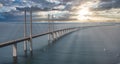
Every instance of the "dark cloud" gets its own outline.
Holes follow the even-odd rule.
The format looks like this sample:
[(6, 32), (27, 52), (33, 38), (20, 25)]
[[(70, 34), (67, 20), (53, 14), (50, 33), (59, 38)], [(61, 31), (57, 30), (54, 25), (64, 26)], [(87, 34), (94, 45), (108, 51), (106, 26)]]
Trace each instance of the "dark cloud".
[(71, 0), (62, 0), (65, 2), (69, 2), (73, 0)]
[(45, 0), (0, 0), (0, 3), (4, 5), (3, 6), (16, 7), (27, 7), (36, 6), (43, 7), (50, 6), (47, 4), (52, 4)]
[[(5, 9), (6, 11), (3, 11), (3, 12), (6, 12), (7, 11), (8, 12), (8, 10), (10, 11), (10, 10), (13, 10), (13, 9), (15, 10), (14, 8), (16, 8), (16, 10), (23, 11), (23, 10), (27, 10), (27, 11), (30, 10), (30, 7), (32, 7), (32, 9), (33, 11), (47, 11), (55, 7), (55, 6), (64, 5), (66, 10), (70, 9), (71, 6), (70, 5), (66, 5), (67, 4), (67, 2), (73, 1), (72, 0), (57, 0), (60, 1), (61, 3), (57, 4), (53, 2), (50, 2), (46, 0), (0, 0), (0, 3), (3, 5), (4, 8), (1, 9)], [(7, 7), (7, 9), (5, 9), (5, 7)], [(62, 2), (64, 2), (63, 4)], [(61, 2), (61, 1), (63, 1)], [(7, 10), (7, 9), (9, 9)], [(65, 2), (66, 2), (66, 3)], [(61, 3), (62, 3), (62, 4)], [(1, 11), (0, 11), (1, 12)]]
[(12, 3), (12, 1), (10, 0), (0, 0), (0, 4), (1, 3), (4, 5)]
[(99, 0), (102, 2), (108, 2), (113, 0)]
[(97, 6), (96, 4), (96, 7), (93, 7), (92, 10), (100, 11), (103, 10), (108, 10), (112, 8), (120, 8), (120, 0), (100, 0), (100, 2)]
[(24, 10), (28, 11), (32, 10), (33, 11), (47, 11), (51, 9), (49, 8), (40, 8), (36, 6), (31, 6), (33, 7), (26, 7), (22, 8), (20, 7), (16, 7), (17, 10), (22, 11), (26, 11)]
[(69, 10), (71, 6), (66, 4), (68, 3), (66, 2), (70, 2), (73, 0), (65, 0), (61, 1), (63, 0), (57, 0), (61, 2), (62, 3), (57, 3), (57, 4), (54, 2), (50, 2), (47, 0), (0, 0), (0, 4), (2, 4), (2, 8), (0, 10), (0, 18), (13, 17), (17, 15), (21, 15), (24, 10), (27, 10), (28, 11), (32, 8), (33, 11), (48, 11), (53, 9), (54, 10), (59, 10), (57, 8), (61, 9), (58, 7), (62, 5), (63, 6), (65, 6), (65, 8), (61, 10)]
[[(0, 4), (2, 4), (2, 7), (0, 9), (0, 17), (3, 18), (1, 17), (6, 17), (16, 15), (17, 12), (18, 14), (22, 12), (24, 10), (28, 10), (26, 11), (30, 10), (30, 8), (31, 6), (33, 11), (38, 11), (38, 10), (42, 11), (46, 11), (50, 8), (48, 7), (53, 7), (53, 4), (45, 0), (0, 0)], [(14, 13), (13, 11), (14, 9)], [(15, 14), (15, 12), (16, 12), (16, 13)]]

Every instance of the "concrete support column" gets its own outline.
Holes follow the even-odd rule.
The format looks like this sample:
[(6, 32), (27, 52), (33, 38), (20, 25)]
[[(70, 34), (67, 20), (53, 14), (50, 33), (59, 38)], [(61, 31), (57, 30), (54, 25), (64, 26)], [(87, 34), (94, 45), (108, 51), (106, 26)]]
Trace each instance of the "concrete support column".
[(64, 34), (64, 30), (62, 30), (62, 37)]
[(60, 31), (58, 31), (59, 39), (61, 36)]
[(64, 36), (66, 34), (66, 30), (64, 30)]
[(51, 36), (51, 41), (54, 41), (54, 33), (52, 31)]
[(60, 31), (60, 35), (62, 38), (62, 31)]
[(55, 31), (56, 41), (58, 38), (57, 31), (56, 33)]
[(59, 37), (59, 32), (56, 32), (57, 36), (58, 39)]
[(61, 37), (60, 32), (61, 31), (58, 32), (59, 38)]
[(49, 36), (48, 38), (49, 40), (48, 41), (49, 45), (54, 39), (53, 34), (51, 33), (47, 35)]
[(16, 58), (17, 60), (17, 44), (13, 44), (13, 58)]
[(52, 34), (48, 34), (48, 43), (50, 43), (51, 37), (50, 39), (51, 35)]
[(24, 41), (24, 51), (26, 57), (27, 54), (27, 41)]
[(64, 35), (64, 30), (62, 30), (62, 35)]
[(30, 46), (30, 52), (32, 56), (33, 54), (33, 50), (32, 43), (32, 39), (29, 40)]
[(13, 64), (17, 64), (17, 44), (13, 44)]
[(66, 32), (69, 33), (69, 29), (67, 29)]
[(56, 36), (55, 31), (54, 34), (53, 32), (54, 39), (55, 41), (57, 37)]

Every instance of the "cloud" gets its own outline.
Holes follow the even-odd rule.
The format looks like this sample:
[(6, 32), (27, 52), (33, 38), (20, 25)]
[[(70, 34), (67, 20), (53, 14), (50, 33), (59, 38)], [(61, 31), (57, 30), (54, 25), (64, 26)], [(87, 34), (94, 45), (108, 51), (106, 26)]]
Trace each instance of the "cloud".
[[(33, 7), (33, 9), (35, 9), (35, 10), (46, 10), (47, 8), (52, 8), (55, 7), (55, 6), (60, 4), (60, 1), (59, 0), (56, 0), (54, 2), (50, 2), (46, 0), (0, 0), (0, 3), (3, 4), (1, 6), (3, 5), (3, 7), (2, 9), (1, 12), (7, 12), (3, 10), (6, 10), (5, 7), (7, 7), (8, 10), (13, 10), (11, 8), (15, 7), (14, 8), (17, 8), (17, 11), (19, 9), (19, 10), (22, 10), (24, 8), (25, 9), (26, 8), (28, 10), (29, 7)], [(20, 9), (21, 8), (21, 9)]]
[(69, 2), (73, 0), (60, 0), (64, 2)]
[(21, 16), (21, 13), (25, 10), (29, 11), (31, 7), (33, 11), (47, 11), (53, 8), (54, 9), (59, 9), (66, 10), (64, 9), (69, 10), (67, 8), (71, 7), (69, 6), (70, 5), (66, 3), (72, 0), (66, 0), (62, 2), (67, 2), (63, 4), (61, 4), (61, 0), (54, 0), (54, 2), (50, 2), (47, 0), (0, 0), (0, 16), (2, 17), (6, 17), (11, 15), (12, 16), (16, 15), (17, 13), (17, 15), (20, 14)]
[[(17, 15), (21, 15), (21, 14), (24, 9), (29, 10), (31, 6), (34, 12), (35, 11), (40, 10), (44, 11), (48, 9), (47, 7), (51, 4), (52, 3), (50, 3), (45, 0), (0, 0), (0, 17), (3, 18), (3, 17), (7, 18), (11, 16), (12, 17), (16, 16)], [(48, 4), (49, 4), (49, 5), (48, 6)]]
[(3, 7), (3, 4), (0, 3), (0, 8)]
[(16, 8), (14, 7), (4, 6), (0, 8), (0, 12), (10, 12), (12, 10), (16, 10)]
[[(67, 4), (68, 1), (69, 2), (73, 0), (62, 0), (64, 1), (60, 0), (54, 0), (52, 3), (50, 0), (50, 2), (47, 0), (0, 0), (0, 1), (3, 6), (0, 11), (1, 12), (9, 12), (9, 11), (14, 9), (14, 10), (18, 11), (16, 10), (22, 11), (26, 9), (26, 10), (30, 10), (30, 7), (32, 7), (33, 11), (38, 11), (38, 10), (42, 11), (46, 11), (51, 8), (52, 9), (53, 8), (62, 9), (66, 10), (65, 9), (67, 10), (70, 9), (71, 5)], [(67, 3), (62, 4), (61, 5), (61, 1), (64, 2), (66, 2)]]
[(113, 0), (99, 0), (102, 2), (108, 2)]
[[(16, 7), (14, 8), (19, 7), (29, 7), (36, 6), (43, 7), (47, 6), (48, 2), (44, 0), (0, 0), (0, 3), (3, 4), (4, 7), (8, 7), (6, 6), (12, 7)], [(4, 12), (4, 11), (3, 10), (3, 12)]]
[(100, 0), (100, 2), (96, 5), (94, 5), (96, 6), (91, 9), (94, 10), (99, 11), (104, 10), (108, 10), (114, 8), (120, 8), (120, 4), (119, 6), (120, 2), (120, 0)]
[(65, 9), (65, 6), (63, 5), (57, 5), (59, 6), (55, 6), (54, 9), (58, 9), (61, 10)]
[(16, 7), (17, 10), (22, 11), (26, 11), (24, 10), (28, 11), (32, 10), (33, 11), (47, 11), (51, 9), (47, 8), (42, 8), (35, 6), (31, 6), (33, 7)]

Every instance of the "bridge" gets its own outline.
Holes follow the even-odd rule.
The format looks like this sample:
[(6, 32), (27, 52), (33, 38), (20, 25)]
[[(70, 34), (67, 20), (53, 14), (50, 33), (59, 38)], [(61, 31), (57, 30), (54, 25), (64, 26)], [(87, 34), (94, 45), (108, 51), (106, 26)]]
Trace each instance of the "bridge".
[[(32, 10), (29, 12), (30, 14), (29, 31), (30, 29), (29, 36), (27, 35), (27, 31), (28, 27), (27, 29), (27, 23), (28, 23), (26, 18), (27, 16), (27, 12), (25, 9), (24, 14), (25, 14), (24, 17), (24, 29), (23, 27), (24, 31), (24, 37), (23, 38), (19, 38), (14, 40), (9, 41), (0, 43), (0, 48), (6, 47), (7, 46), (11, 46), (12, 44), (13, 48), (13, 52), (12, 55), (13, 53), (13, 58), (16, 64), (17, 58), (17, 44), (20, 43), (24, 43), (24, 52), (26, 56), (27, 54), (27, 45), (28, 47), (27, 43), (29, 42), (30, 43), (29, 48), (29, 50), (31, 54), (32, 57), (33, 53), (33, 45), (32, 47), (33, 44), (32, 39), (43, 36), (48, 35), (48, 44), (53, 43), (57, 40), (63, 36), (65, 36), (65, 35), (78, 30), (81, 28), (79, 26), (69, 27), (55, 30), (54, 27), (55, 29), (54, 22), (53, 15), (48, 15), (48, 23), (49, 27), (48, 28), (48, 32), (46, 32), (38, 34), (33, 34), (35, 35), (32, 34), (33, 30), (33, 26), (31, 25), (33, 25)], [(52, 16), (52, 20), (51, 18)]]
[[(17, 64), (17, 61), (20, 61), (18, 60), (17, 59), (18, 55), (17, 51), (18, 49), (17, 47), (18, 43), (23, 43), (24, 45), (24, 53), (26, 57), (27, 55), (27, 51), (28, 51), (27, 47), (28, 49), (27, 45), (28, 47), (27, 43), (31, 44), (29, 46), (30, 55), (33, 56), (33, 52), (34, 54), (33, 49), (33, 43), (34, 45), (33, 39), (47, 35), (48, 37), (49, 38), (45, 40), (48, 40), (48, 45), (54, 43), (60, 39), (62, 39), (63, 36), (70, 34), (73, 32), (77, 32), (78, 31), (87, 28), (85, 29), (95, 27), (102, 27), (109, 26), (120, 25), (117, 23), (118, 24), (114, 23), (106, 23), (102, 24), (98, 23), (98, 24), (96, 23), (95, 25), (91, 25), (81, 26), (79, 25), (65, 28), (57, 29), (56, 30), (54, 25), (55, 25), (53, 18), (52, 16), (52, 20), (50, 17), (53, 15), (48, 15), (48, 26), (49, 24), (48, 28), (48, 32), (41, 33), (37, 34), (33, 34), (33, 22), (32, 15), (32, 11), (30, 11), (30, 20), (29, 27), (30, 31), (28, 36), (27, 33), (27, 28), (28, 30), (27, 25), (26, 13), (27, 13), (25, 10), (25, 13), (24, 22), (25, 20), (24, 25), (24, 29), (23, 27), (24, 31), (24, 36), (23, 38), (19, 38), (14, 40), (9, 41), (0, 43), (0, 48), (2, 49), (4, 47), (10, 46), (14, 47), (12, 49), (13, 51), (12, 52), (13, 56), (14, 64)], [(106, 51), (108, 50), (104, 47), (103, 46), (103, 51), (107, 52)], [(89, 46), (85, 45), (85, 43), (81, 44), (83, 45), (84, 44), (84, 46), (89, 48)], [(98, 43), (96, 44), (95, 42), (94, 44), (91, 42), (94, 46), (95, 44), (98, 45)], [(77, 41), (76, 39), (80, 40), (78, 38), (74, 39)], [(65, 44), (68, 44), (67, 40)], [(93, 46), (89, 43), (86, 44), (90, 44), (88, 45)], [(83, 51), (85, 50), (80, 49)], [(119, 54), (116, 55), (119, 56)], [(100, 48), (102, 49), (101, 46)], [(99, 39), (98, 41), (100, 41)], [(74, 46), (73, 48), (75, 48)], [(88, 50), (87, 52), (89, 52)]]

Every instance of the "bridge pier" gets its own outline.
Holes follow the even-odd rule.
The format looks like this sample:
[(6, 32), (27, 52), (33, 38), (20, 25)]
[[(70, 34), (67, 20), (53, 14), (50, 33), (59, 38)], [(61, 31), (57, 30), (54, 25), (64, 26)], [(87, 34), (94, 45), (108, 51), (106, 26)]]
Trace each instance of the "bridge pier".
[(60, 37), (59, 32), (60, 31), (56, 32), (57, 36), (58, 39)]
[(62, 36), (61, 31), (59, 31), (59, 34), (61, 38)]
[(61, 38), (61, 31), (59, 31), (59, 34)]
[(69, 33), (69, 29), (66, 29), (66, 33)]
[(17, 44), (13, 44), (13, 59), (17, 59)]
[(27, 41), (24, 41), (24, 53), (26, 57), (27, 55)]
[(56, 39), (56, 35), (54, 31), (53, 34), (54, 40), (53, 41), (57, 40)]
[(49, 44), (53, 42), (54, 41), (54, 37), (52, 31), (49, 35), (48, 33), (48, 42)]
[(29, 44), (29, 48), (31, 56), (33, 55), (33, 50), (32, 43), (32, 39), (30, 37)]
[(68, 30), (68, 32), (72, 32), (72, 30)]
[(59, 33), (61, 38), (64, 34), (65, 36), (65, 34), (64, 30), (61, 30)]
[(50, 35), (49, 33), (48, 36), (48, 44), (50, 44), (50, 39), (51, 41)]
[(60, 31), (62, 32), (62, 37), (64, 34), (64, 30)]
[(55, 32), (55, 39), (56, 41), (58, 37), (57, 36), (57, 32)]
[(69, 29), (66, 29), (66, 33), (68, 33)]
[(57, 34), (57, 38), (59, 38), (60, 37), (59, 32), (58, 30)]
[(51, 40), (53, 43), (54, 39), (54, 33), (52, 31), (51, 36)]
[(71, 30), (68, 31), (71, 32), (75, 30), (73, 29)]
[(55, 39), (54, 32), (52, 32), (52, 36), (53, 40), (52, 40), (54, 43)]
[(63, 36), (65, 33), (65, 28), (63, 31)]
[(13, 64), (17, 64), (17, 44), (13, 44)]
[(63, 35), (63, 31), (60, 31), (61, 38)]
[(66, 34), (67, 34), (74, 31), (78, 30), (78, 28), (67, 28), (69, 29), (65, 29), (57, 31), (54, 32), (54, 31), (50, 33), (49, 34), (49, 41), (52, 42), (53, 42), (59, 38), (65, 35)]

